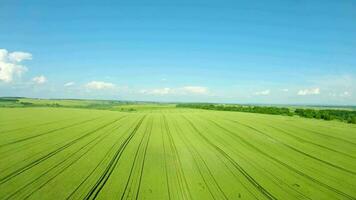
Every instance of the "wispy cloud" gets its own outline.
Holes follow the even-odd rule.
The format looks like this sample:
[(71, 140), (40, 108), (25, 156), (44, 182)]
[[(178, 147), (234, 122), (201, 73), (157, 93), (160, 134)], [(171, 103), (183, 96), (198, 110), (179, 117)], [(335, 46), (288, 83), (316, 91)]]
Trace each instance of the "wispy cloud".
[(308, 95), (316, 95), (320, 94), (320, 88), (311, 88), (309, 89), (302, 89), (298, 91), (297, 95), (303, 96)]
[(107, 82), (97, 81), (92, 81), (86, 84), (85, 85), (86, 88), (92, 90), (106, 90), (113, 89), (115, 88), (115, 84)]
[(289, 90), (290, 89), (285, 88), (281, 90), (284, 92), (288, 92)]
[(0, 49), (0, 81), (2, 81), (8, 83), (12, 82), (15, 78), (20, 77), (28, 70), (25, 66), (18, 64), (24, 60), (31, 60), (33, 56), (29, 53), (23, 52), (14, 52), (10, 53), (5, 49)]
[(193, 94), (208, 94), (209, 91), (207, 87), (197, 86), (186, 86), (180, 89), (182, 90), (182, 91), (186, 93)]
[(162, 95), (173, 94), (174, 92), (174, 90), (170, 88), (166, 87), (167, 88), (161, 88), (151, 89), (147, 90), (147, 89), (140, 90), (141, 95), (142, 94), (157, 95)]
[(338, 96), (343, 97), (350, 97), (351, 95), (351, 93), (347, 91), (345, 91)]
[(270, 94), (270, 90), (268, 88), (267, 90), (259, 91), (258, 91), (253, 94), (260, 96), (265, 96)]
[(32, 58), (32, 54), (25, 52), (13, 52), (8, 54), (8, 58), (10, 62), (16, 62), (18, 63), (23, 61), (24, 60), (31, 60)]
[(168, 87), (162, 88), (148, 89), (140, 90), (140, 93), (144, 94), (153, 95), (205, 95), (209, 94), (209, 90), (207, 87), (197, 86), (183, 86), (185, 87), (174, 88), (170, 88)]
[(36, 84), (43, 84), (47, 82), (47, 78), (45, 76), (41, 75), (39, 76), (37, 76), (32, 79), (32, 81)]
[(69, 87), (75, 85), (75, 82), (68, 82), (64, 84), (65, 87)]

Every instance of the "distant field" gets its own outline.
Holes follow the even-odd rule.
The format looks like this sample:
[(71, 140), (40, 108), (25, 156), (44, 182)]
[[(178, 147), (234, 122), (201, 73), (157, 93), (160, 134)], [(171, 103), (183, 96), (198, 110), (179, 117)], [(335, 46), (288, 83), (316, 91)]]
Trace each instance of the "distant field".
[(114, 106), (113, 109), (114, 110), (116, 110), (121, 111), (119, 110), (128, 111), (139, 111), (152, 112), (159, 111), (159, 112), (163, 110), (170, 109), (176, 109), (176, 105), (174, 104), (129, 104), (127, 105)]
[(170, 105), (162, 106), (153, 104), (144, 106), (124, 106), (124, 108), (133, 108), (140, 112), (124, 112), (88, 109), (58, 108), (0, 108), (0, 199), (169, 199), (294, 199), (356, 199), (356, 125), (333, 121), (326, 121), (284, 116), (234, 112), (212, 111), (196, 109), (176, 109)]

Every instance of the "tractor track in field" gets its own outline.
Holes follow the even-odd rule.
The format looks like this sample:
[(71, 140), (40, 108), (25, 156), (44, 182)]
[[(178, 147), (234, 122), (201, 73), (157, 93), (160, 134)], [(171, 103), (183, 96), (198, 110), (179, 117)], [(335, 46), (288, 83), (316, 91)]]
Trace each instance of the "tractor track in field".
[(167, 188), (168, 195), (168, 199), (171, 200), (171, 196), (169, 180), (167, 165), (167, 156), (165, 144), (163, 130), (164, 130), (162, 121), (163, 115), (160, 119), (161, 131), (163, 152), (164, 162), (164, 166), (165, 176)]
[[(330, 148), (326, 146), (307, 140), (304, 139), (295, 135), (289, 131), (286, 131), (280, 128), (278, 128), (269, 124), (265, 125), (269, 127), (270, 127), (276, 130), (289, 136), (302, 143), (307, 143), (330, 151), (341, 154), (341, 155), (355, 159), (356, 159), (356, 156), (351, 155), (337, 150), (332, 148)], [(235, 121), (230, 119), (224, 118), (220, 118), (229, 121), (235, 122)]]
[[(108, 158), (110, 153), (114, 150), (115, 147), (122, 138), (124, 138), (125, 135), (123, 135), (119, 137), (113, 144), (94, 168), (91, 171), (81, 182), (66, 198), (67, 200), (72, 198), (72, 197), (80, 188), (93, 174), (106, 159), (107, 158)], [(127, 132), (134, 128), (136, 126), (131, 126), (126, 130)]]
[(78, 122), (65, 126), (50, 130), (40, 134), (24, 138), (14, 141), (0, 145), (0, 149), (6, 146), (18, 143), (32, 139), (36, 138), (53, 133), (57, 131), (59, 131), (74, 127), (78, 125), (81, 125), (89, 122), (94, 121), (100, 118), (101, 117), (96, 117), (98, 118), (95, 118)]
[(203, 180), (204, 184), (208, 189), (209, 193), (214, 200), (216, 199), (215, 196), (212, 191), (209, 184), (208, 184), (206, 179), (205, 178), (201, 169), (198, 164), (197, 158), (195, 157), (198, 157), (194, 154), (193, 150), (188, 147), (188, 145), (191, 143), (187, 144), (188, 142), (184, 141), (186, 140), (182, 138), (184, 137), (181, 137), (182, 140), (188, 148), (187, 148), (189, 152), (192, 156), (194, 161), (194, 164), (197, 169), (199, 173), (199, 174)]
[(240, 122), (234, 121), (233, 122), (245, 127), (246, 127), (257, 132), (262, 135), (274, 141), (275, 141), (289, 149), (290, 149), (298, 153), (303, 155), (320, 162), (324, 164), (348, 173), (353, 174), (351, 175), (356, 175), (356, 172), (350, 170), (339, 166), (334, 164), (327, 161), (325, 161), (312, 155), (311, 155), (300, 150), (273, 137), (260, 130), (255, 128), (251, 126)]
[(286, 131), (282, 129), (269, 125), (268, 126), (291, 137), (297, 140), (302, 143), (306, 143), (311, 144), (315, 146), (317, 146), (324, 149), (337, 153), (350, 158), (356, 159), (356, 156), (350, 155), (346, 153), (330, 148), (323, 145), (318, 144), (314, 142), (306, 140), (300, 137), (296, 136), (288, 131)]
[(329, 135), (322, 133), (319, 132), (314, 130), (306, 129), (302, 127), (296, 126), (292, 124), (288, 124), (289, 126), (293, 126), (293, 127), (307, 131), (314, 134), (319, 135), (323, 137), (326, 137), (327, 138), (336, 140), (341, 141), (350, 145), (355, 146), (356, 146), (356, 143), (354, 142), (349, 141), (342, 138), (337, 137)]
[[(291, 185), (287, 183), (283, 180), (279, 178), (272, 173), (268, 171), (262, 166), (258, 165), (258, 163), (256, 164), (251, 163), (250, 160), (243, 158), (257, 169), (261, 169), (266, 173), (270, 175), (274, 180), (273, 182), (277, 185), (281, 185), (282, 182), (285, 186), (286, 186), (293, 191), (297, 193), (303, 197), (303, 199), (310, 199), (310, 198), (306, 196), (301, 192), (295, 188), (290, 186)], [(206, 120), (228, 133), (231, 137), (236, 138), (244, 144), (248, 146), (250, 146), (245, 143), (247, 142), (242, 140), (245, 140), (241, 138), (234, 133), (225, 128), (224, 128), (217, 123), (209, 119), (205, 118), (205, 120)], [(243, 152), (239, 152), (240, 155), (244, 155)], [(242, 156), (245, 157), (247, 156)]]
[[(126, 196), (127, 192), (130, 192), (133, 184), (134, 182), (133, 178), (132, 178), (136, 171), (135, 172), (135, 168), (139, 159), (140, 159), (139, 153), (142, 146), (143, 145), (146, 134), (145, 133), (148, 132), (147, 138), (148, 137), (144, 147), (144, 152), (142, 160), (141, 169), (139, 172), (140, 175), (138, 179), (140, 180), (138, 182), (140, 186), (140, 182), (142, 179), (143, 171), (143, 167), (144, 167), (147, 149), (151, 134), (152, 128), (152, 123), (148, 122), (148, 124), (146, 127), (144, 134), (142, 137), (135, 153), (134, 159), (132, 164), (128, 178), (126, 182), (125, 187), (120, 199), (123, 200), (125, 196), (127, 197), (124, 199), (128, 199), (130, 197), (130, 193)], [(136, 190), (135, 199), (137, 199), (139, 191), (139, 190), (137, 187)]]
[(143, 134), (144, 134), (141, 138), (141, 139), (136, 150), (132, 164), (130, 168), (130, 170), (128, 178), (127, 178), (125, 186), (120, 198), (121, 200), (125, 198), (126, 192), (131, 192), (128, 189), (130, 184), (130, 189), (131, 187), (133, 182), (132, 179), (133, 173), (136, 166), (136, 165), (138, 158), (139, 153), (142, 145), (145, 138), (145, 134), (144, 133), (148, 130), (148, 126), (150, 125), (147, 125), (145, 130)]
[(145, 148), (144, 152), (143, 163), (141, 166), (141, 171), (139, 181), (139, 185), (138, 185), (136, 194), (135, 199), (140, 199), (137, 197), (139, 197), (141, 186), (142, 180), (144, 169), (145, 163), (147, 152), (148, 147), (152, 132), (153, 124), (153, 122), (152, 122), (148, 138)]
[(242, 183), (238, 176), (237, 174), (236, 176), (236, 171), (234, 171), (231, 169), (230, 168), (228, 164), (224, 161), (222, 157), (218, 156), (217, 157), (224, 165), (234, 177), (242, 186), (250, 195), (254, 197), (254, 199), (259, 199), (246, 185)]
[(97, 128), (91, 131), (90, 131), (83, 135), (69, 142), (61, 147), (57, 148), (57, 149), (52, 151), (44, 156), (33, 161), (25, 166), (20, 168), (5, 176), (0, 179), (0, 185), (4, 184), (5, 183), (13, 178), (18, 176), (19, 175), (35, 166), (44, 161), (52, 157), (58, 153), (61, 152), (71, 146), (75, 144), (79, 141), (106, 127), (116, 122), (122, 118), (118, 118), (120, 119), (116, 119)]
[(216, 123), (215, 125), (228, 132), (229, 132), (235, 137), (244, 142), (244, 143), (252, 148), (261, 154), (290, 170), (299, 175), (321, 186), (338, 194), (348, 199), (354, 200), (356, 198), (349, 195), (343, 192), (324, 183), (304, 173), (285, 163), (275, 158), (264, 152), (255, 146), (248, 142), (244, 139), (237, 135), (233, 132), (221, 126)]
[(189, 119), (183, 115), (183, 117), (190, 125), (201, 137), (205, 141), (218, 152), (230, 162), (246, 179), (258, 190), (267, 198), (270, 199), (275, 200), (278, 199), (274, 196), (261, 185), (244, 169), (232, 158), (224, 151), (219, 147), (213, 143), (205, 136), (201, 133)]
[(122, 154), (126, 148), (127, 144), (128, 145), (135, 134), (140, 127), (142, 123), (146, 116), (147, 115), (143, 116), (135, 127), (134, 129), (120, 146), (104, 171), (101, 176), (87, 194), (84, 198), (85, 199), (96, 199), (96, 198), (110, 177), (116, 166), (121, 157)]
[[(178, 132), (182, 134), (178, 134), (184, 143), (188, 150), (192, 156), (196, 167), (197, 167), (199, 173), (202, 178), (204, 183), (208, 189), (213, 199), (228, 199), (226, 195), (222, 189), (205, 161), (202, 156), (190, 141), (187, 139), (182, 130), (179, 126), (177, 122), (177, 121), (174, 120), (175, 127), (177, 131)], [(210, 186), (204, 176), (201, 168), (198, 161), (199, 159), (203, 165), (208, 173), (209, 176), (213, 182), (216, 191), (218, 191), (220, 195), (220, 197), (215, 197), (215, 196), (211, 190)]]
[[(53, 180), (54, 178), (58, 176), (78, 161), (90, 151), (99, 143), (112, 133), (111, 131), (118, 128), (122, 126), (123, 125), (118, 125), (117, 127), (113, 127), (111, 130), (107, 130), (103, 135), (98, 136), (81, 147), (75, 152), (67, 156), (65, 159), (51, 167), (51, 168), (47, 170), (39, 176), (17, 190), (14, 193), (4, 199), (10, 199), (22, 190), (29, 186), (33, 185), (34, 182), (45, 176), (53, 170), (67, 161), (77, 154), (82, 150), (87, 147), (91, 144), (94, 143), (94, 145), (90, 146), (86, 151), (76, 158), (56, 174), (49, 179), (40, 186), (33, 191), (24, 198), (25, 199), (29, 198), (32, 194), (39, 190), (43, 187), (49, 182)], [(126, 117), (121, 118), (122, 119)]]
[(56, 123), (65, 121), (77, 118), (75, 117), (71, 117), (73, 118), (68, 118), (60, 120), (47, 122), (46, 123), (36, 124), (30, 126), (18, 128), (4, 131), (1, 131), (0, 134), (5, 134), (10, 133), (15, 131), (24, 130), (34, 127), (39, 127), (48, 125), (52, 124), (56, 124)]
[[(262, 117), (258, 115), (235, 115), (215, 111), (193, 112), (184, 109), (175, 111), (165, 110), (137, 112), (118, 114), (111, 112), (60, 112), (33, 118), (33, 111), (18, 111), (13, 114), (3, 111), (5, 118), (0, 122), (7, 131), (0, 131), (0, 164), (0, 199), (38, 199), (47, 198), (52, 199), (63, 198), (68, 200), (81, 199), (119, 199), (123, 200), (138, 199), (210, 199), (214, 200), (239, 199), (268, 199), (272, 200), (287, 199), (341, 199), (356, 200), (355, 186), (356, 170), (353, 165), (356, 157), (353, 153), (356, 142), (353, 136), (354, 125), (327, 123), (318, 123), (296, 119), (292, 120), (270, 116)], [(13, 116), (25, 116), (24, 119), (14, 121)]]
[[(173, 153), (173, 157), (174, 165), (176, 169), (176, 174), (181, 193), (184, 199), (192, 199), (191, 193), (187, 182), (186, 177), (184, 173), (181, 161), (175, 143), (168, 125), (168, 123), (165, 115), (163, 115), (163, 118), (167, 135), (171, 151)], [(188, 192), (188, 197), (187, 195)], [(186, 189), (186, 193), (185, 191)]]

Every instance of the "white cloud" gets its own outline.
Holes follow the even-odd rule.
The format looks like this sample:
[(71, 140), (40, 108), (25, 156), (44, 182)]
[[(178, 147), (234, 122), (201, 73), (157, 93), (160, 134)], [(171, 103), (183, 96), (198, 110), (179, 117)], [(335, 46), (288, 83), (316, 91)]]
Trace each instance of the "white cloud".
[(255, 95), (264, 96), (269, 95), (270, 94), (270, 90), (268, 88), (267, 90), (255, 92)]
[(172, 94), (176, 92), (173, 89), (169, 88), (156, 88), (158, 89), (146, 90), (141, 90), (140, 93), (144, 94), (159, 95), (163, 95)]
[(115, 84), (107, 82), (97, 81), (92, 81), (88, 83), (84, 86), (88, 89), (97, 90), (104, 90), (113, 89), (115, 88)]
[(209, 88), (198, 86), (186, 86), (182, 88), (182, 91), (186, 93), (195, 94), (207, 94), (209, 92), (208, 89)]
[(345, 91), (338, 96), (343, 97), (350, 97), (351, 95), (351, 93), (347, 91)]
[(320, 88), (311, 88), (309, 89), (305, 89), (299, 90), (297, 94), (302, 96), (309, 95), (316, 95), (320, 94)]
[(286, 88), (281, 90), (284, 92), (288, 92), (290, 90)]
[(12, 82), (15, 78), (20, 77), (28, 70), (25, 66), (19, 65), (20, 62), (24, 60), (28, 60), (32, 59), (32, 55), (30, 53), (22, 52), (14, 52), (10, 53), (5, 49), (0, 49), (0, 81), (2, 81), (8, 83)]
[(24, 60), (31, 60), (32, 58), (32, 54), (25, 52), (11, 52), (13, 53), (9, 53), (8, 58), (11, 62), (22, 62)]
[(41, 75), (39, 76), (37, 76), (32, 79), (33, 82), (37, 84), (43, 84), (47, 82), (47, 78), (45, 76)]
[(167, 88), (169, 87), (152, 89), (146, 90), (144, 90), (138, 91), (143, 94), (156, 95), (187, 95), (191, 94), (196, 95), (204, 95), (209, 94), (209, 92), (208, 88), (200, 86), (183, 86), (185, 87), (173, 88)]
[(68, 82), (64, 84), (65, 87), (69, 87), (75, 85), (75, 83), (73, 82)]

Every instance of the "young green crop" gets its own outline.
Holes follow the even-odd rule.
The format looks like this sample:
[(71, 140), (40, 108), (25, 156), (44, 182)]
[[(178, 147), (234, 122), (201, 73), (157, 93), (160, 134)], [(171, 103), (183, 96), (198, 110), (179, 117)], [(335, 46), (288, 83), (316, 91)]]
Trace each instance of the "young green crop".
[(161, 110), (155, 107), (153, 112), (149, 109), (138, 112), (125, 112), (62, 108), (0, 108), (0, 199), (167, 199), (356, 199), (356, 125), (332, 121), (324, 121), (294, 117), (247, 113), (165, 108)]

